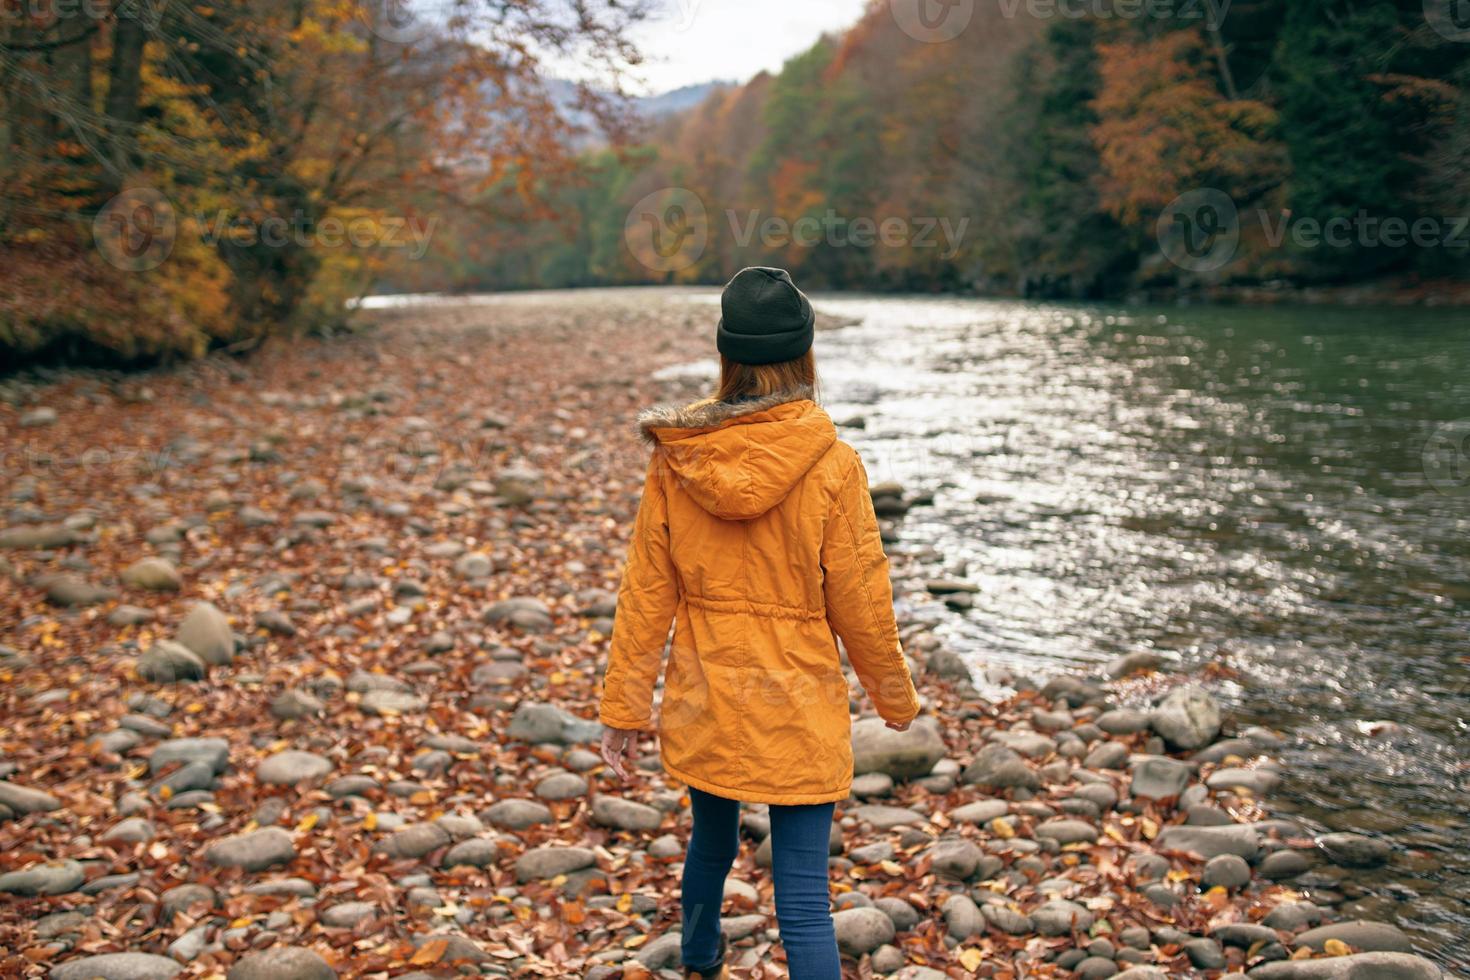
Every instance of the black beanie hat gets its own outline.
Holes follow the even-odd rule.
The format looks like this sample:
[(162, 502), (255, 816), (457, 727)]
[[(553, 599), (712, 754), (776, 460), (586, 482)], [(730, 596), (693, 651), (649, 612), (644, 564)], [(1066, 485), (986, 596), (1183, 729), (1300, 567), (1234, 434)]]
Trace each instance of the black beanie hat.
[(784, 269), (752, 267), (740, 271), (726, 286), (721, 297), (722, 317), (717, 328), (717, 346), (720, 353), (734, 362), (749, 365), (762, 365), (792, 360), (806, 353), (813, 343), (815, 318), (811, 304)]

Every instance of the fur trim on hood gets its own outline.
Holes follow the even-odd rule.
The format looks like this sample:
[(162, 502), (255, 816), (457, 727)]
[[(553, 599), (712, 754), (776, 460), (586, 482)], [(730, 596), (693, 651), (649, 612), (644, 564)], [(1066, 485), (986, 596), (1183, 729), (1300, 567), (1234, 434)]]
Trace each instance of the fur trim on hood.
[(731, 419), (768, 410), (783, 404), (814, 398), (814, 391), (809, 385), (774, 393), (758, 398), (733, 403), (712, 401), (704, 401), (685, 406), (657, 406), (643, 411), (638, 417), (638, 426), (643, 439), (650, 444), (658, 442), (652, 430), (662, 428), (707, 428), (719, 425)]

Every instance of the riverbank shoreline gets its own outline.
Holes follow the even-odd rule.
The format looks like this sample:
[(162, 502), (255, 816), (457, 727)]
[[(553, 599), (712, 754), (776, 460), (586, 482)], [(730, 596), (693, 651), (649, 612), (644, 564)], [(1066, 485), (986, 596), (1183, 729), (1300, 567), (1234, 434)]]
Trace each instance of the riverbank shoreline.
[[(271, 347), (246, 363), (198, 363), (132, 380), (70, 373), (55, 383), (15, 386), (3, 408), (9, 508), (0, 541), (4, 725), (0, 738), (0, 973), (19, 976), (229, 976), (230, 980), (445, 975), (644, 977), (675, 965), (678, 863), (689, 826), (682, 791), (649, 760), (630, 786), (618, 786), (594, 755), (594, 709), (620, 563), (646, 458), (630, 421), (648, 402), (683, 396), (687, 384), (651, 381), (654, 370), (709, 358), (710, 309), (648, 291), (619, 304), (600, 293), (393, 313), (369, 334)], [(1208, 694), (1181, 696), (1163, 720), (1141, 709), (1187, 675), (1127, 674), (1105, 687), (1066, 673), (994, 704), (966, 688), (968, 669), (917, 616), (903, 619), (927, 718), (907, 737), (858, 721), (859, 780), (840, 808), (832, 884), (853, 975), (1218, 977), (1245, 966), (1266, 980), (1435, 978), (1436, 967), (1392, 953), (1262, 962), (1331, 941), (1402, 945), (1397, 929), (1335, 932), (1298, 878), (1323, 868), (1331, 846), (1268, 814), (1275, 733), (1215, 730)], [(770, 883), (761, 866), (762, 820), (752, 806), (725, 913), (738, 977), (781, 976)], [(895, 557), (901, 589), (962, 606), (970, 583), (920, 581), (920, 568)], [(877, 498), (898, 539), (911, 492), (877, 485)], [(1278, 880), (1259, 873), (1285, 853), (1312, 865)], [(1354, 840), (1337, 847), (1357, 860), (1385, 858), (1381, 845)]]

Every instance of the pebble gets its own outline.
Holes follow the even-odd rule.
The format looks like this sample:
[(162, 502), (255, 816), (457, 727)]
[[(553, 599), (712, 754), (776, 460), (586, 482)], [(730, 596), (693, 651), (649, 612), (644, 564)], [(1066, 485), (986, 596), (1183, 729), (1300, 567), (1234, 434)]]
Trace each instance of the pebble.
[(1393, 846), (1386, 841), (1353, 833), (1344, 832), (1325, 835), (1316, 840), (1318, 845), (1330, 861), (1342, 867), (1355, 868), (1372, 868), (1386, 864), (1393, 854)]
[(0, 892), (23, 896), (48, 896), (65, 894), (77, 890), (83, 883), (85, 876), (82, 864), (70, 859), (33, 865), (25, 869), (0, 875)]
[(260, 871), (275, 866), (288, 864), (295, 859), (296, 851), (290, 834), (281, 828), (270, 827), (224, 838), (207, 846), (204, 853), (205, 859), (215, 866), (240, 868), (247, 871)]
[(181, 972), (183, 967), (171, 958), (139, 952), (123, 952), (90, 956), (61, 963), (51, 969), (49, 976), (50, 980), (170, 980)]
[(1195, 685), (1185, 685), (1169, 692), (1156, 708), (1151, 717), (1151, 726), (1173, 746), (1182, 749), (1199, 749), (1214, 741), (1221, 731), (1222, 717), (1218, 702), (1206, 691)]
[(1180, 796), (1188, 785), (1193, 769), (1189, 764), (1166, 757), (1153, 756), (1135, 758), (1130, 765), (1131, 773), (1130, 792), (1134, 797), (1158, 800), (1174, 799)]
[(927, 775), (944, 756), (946, 749), (935, 719), (926, 716), (916, 720), (905, 733), (888, 729), (881, 718), (861, 719), (853, 724), (851, 737), (855, 776), (872, 773), (879, 773), (894, 779), (909, 779)]
[(592, 805), (592, 818), (595, 823), (608, 827), (626, 831), (649, 831), (656, 830), (662, 822), (662, 814), (652, 807), (620, 797), (605, 794), (601, 794), (594, 798)]
[(1208, 860), (1203, 870), (1201, 881), (1206, 888), (1217, 886), (1232, 890), (1243, 888), (1251, 882), (1251, 868), (1244, 859), (1234, 854), (1222, 854)]
[(314, 753), (298, 750), (284, 750), (262, 761), (256, 768), (256, 777), (258, 782), (269, 785), (295, 785), (320, 779), (333, 772), (334, 766), (330, 760)]
[(556, 877), (593, 866), (596, 859), (594, 852), (587, 848), (571, 846), (545, 845), (526, 852), (515, 861), (515, 872), (518, 881), (523, 882)]
[(61, 802), (51, 794), (4, 780), (0, 780), (0, 804), (19, 814), (27, 814), (54, 811), (61, 808)]
[(158, 640), (137, 660), (136, 669), (140, 678), (151, 683), (165, 684), (205, 679), (208, 667), (193, 651), (169, 640)]
[(365, 713), (383, 716), (390, 716), (423, 712), (428, 706), (427, 700), (419, 695), (395, 690), (373, 690), (362, 696), (360, 707)]
[(537, 744), (546, 743), (569, 744), (597, 742), (601, 737), (602, 727), (598, 722), (580, 718), (554, 705), (523, 700), (517, 707), (506, 730), (507, 738)]
[(244, 955), (226, 974), (226, 980), (335, 980), (337, 974), (319, 954), (309, 949), (294, 947), (276, 947)]
[(481, 813), (481, 819), (488, 824), (512, 830), (523, 830), (536, 825), (554, 822), (554, 817), (550, 809), (535, 801), (517, 798), (497, 801)]
[(126, 567), (120, 575), (121, 580), (130, 587), (150, 591), (178, 591), (182, 586), (182, 577), (172, 563), (162, 557), (148, 557), (139, 560)]
[(1196, 853), (1207, 860), (1222, 854), (1234, 854), (1249, 861), (1255, 859), (1260, 851), (1260, 836), (1252, 827), (1245, 825), (1234, 825), (1226, 827), (1201, 827), (1173, 826), (1165, 828), (1155, 841), (1155, 846), (1162, 851), (1175, 850)]
[(566, 772), (556, 772), (545, 777), (538, 782), (534, 790), (535, 794), (542, 799), (556, 801), (578, 798), (586, 795), (588, 791), (588, 783), (585, 778), (577, 774)]
[(851, 908), (834, 913), (833, 922), (839, 949), (844, 954), (855, 957), (871, 952), (880, 946), (891, 942), (895, 937), (895, 925), (888, 915), (876, 908)]
[(227, 618), (221, 610), (210, 602), (201, 601), (193, 604), (178, 626), (174, 638), (177, 643), (192, 651), (207, 664), (222, 666), (230, 664), (234, 660), (235, 648), (234, 636)]

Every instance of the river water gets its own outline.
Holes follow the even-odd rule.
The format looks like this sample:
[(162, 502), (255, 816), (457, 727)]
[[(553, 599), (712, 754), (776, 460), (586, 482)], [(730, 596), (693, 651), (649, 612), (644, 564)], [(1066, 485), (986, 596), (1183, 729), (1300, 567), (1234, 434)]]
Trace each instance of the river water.
[(1183, 307), (1165, 309), (1058, 306), (962, 299), (821, 297), (821, 314), (853, 325), (820, 333), (817, 347), (826, 405), (864, 455), (872, 478), (934, 493), (934, 504), (909, 512), (899, 547), (932, 553), (932, 569), (979, 585), (972, 610), (946, 614), (939, 633), (981, 671), (1040, 672), (1149, 648), (1190, 669), (1217, 663), (1232, 669), (1216, 687), (1241, 723), (1264, 723), (1293, 737), (1277, 811), (1297, 813), (1313, 826), (1390, 836), (1403, 850), (1392, 867), (1320, 884), (1344, 896), (1343, 911), (1395, 922), (1452, 971), (1470, 971), (1470, 540), (1470, 314), (1460, 311)]

